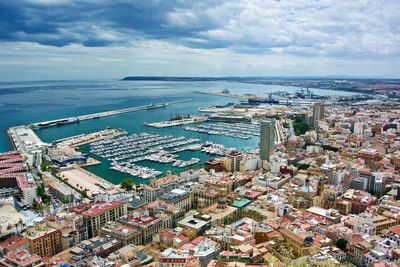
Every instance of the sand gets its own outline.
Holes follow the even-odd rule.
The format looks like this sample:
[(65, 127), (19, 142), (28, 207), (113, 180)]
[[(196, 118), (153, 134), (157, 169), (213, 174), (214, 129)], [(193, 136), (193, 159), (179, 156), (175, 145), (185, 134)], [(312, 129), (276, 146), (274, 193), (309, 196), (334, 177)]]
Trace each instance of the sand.
[(15, 225), (21, 218), (24, 222), (26, 220), (25, 216), (21, 213), (18, 212), (13, 206), (5, 204), (0, 204), (0, 226), (2, 226), (1, 231), (1, 235), (6, 234), (10, 232), (10, 230), (7, 230), (7, 226), (11, 223), (12, 227), (11, 231), (15, 229)]

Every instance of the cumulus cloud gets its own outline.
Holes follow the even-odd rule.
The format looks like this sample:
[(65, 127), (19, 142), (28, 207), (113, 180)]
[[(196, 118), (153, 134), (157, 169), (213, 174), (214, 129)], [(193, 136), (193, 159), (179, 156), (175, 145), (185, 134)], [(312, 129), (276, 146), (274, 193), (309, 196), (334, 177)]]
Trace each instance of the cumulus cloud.
[(60, 46), (77, 43), (89, 46), (108, 46), (130, 41), (135, 38), (139, 37), (170, 41), (191, 47), (218, 48), (226, 48), (246, 53), (272, 53), (277, 51), (284, 53), (327, 55), (390, 55), (399, 53), (400, 11), (400, 4), (397, 0), (341, 1), (328, 0), (316, 1), (294, 1), (286, 0), (278, 1), (248, 0), (236, 1), (136, 1), (117, 0), (113, 1), (43, 0), (15, 0), (1, 3), (1, 39), (5, 41), (30, 41), (48, 45)]
[[(219, 0), (194, 1), (188, 0), (153, 0), (141, 1), (119, 0), (15, 0), (11, 1), (0, 1), (0, 46), (27, 44), (59, 48), (57, 51), (69, 51), (73, 46), (89, 53), (87, 48), (96, 48), (109, 51), (110, 58), (117, 51), (146, 54), (147, 45), (157, 44), (159, 51), (182, 58), (186, 55), (201, 53), (211, 53), (219, 59), (211, 61), (211, 66), (217, 66), (216, 71), (224, 70), (227, 55), (237, 58), (246, 58), (255, 62), (245, 62), (248, 70), (270, 66), (274, 57), (296, 62), (284, 62), (280, 67), (292, 68), (306, 64), (303, 59), (310, 62), (310, 58), (329, 58), (328, 62), (336, 58), (336, 62), (356, 60), (374, 60), (381, 63), (398, 61), (400, 52), (400, 2), (396, 0), (358, 0), (346, 1), (324, 0), (282, 0), (278, 1), (252, 0), (229, 1)], [(120, 60), (106, 60), (103, 55), (103, 62), (120, 62)], [(174, 51), (181, 51), (177, 55)]]

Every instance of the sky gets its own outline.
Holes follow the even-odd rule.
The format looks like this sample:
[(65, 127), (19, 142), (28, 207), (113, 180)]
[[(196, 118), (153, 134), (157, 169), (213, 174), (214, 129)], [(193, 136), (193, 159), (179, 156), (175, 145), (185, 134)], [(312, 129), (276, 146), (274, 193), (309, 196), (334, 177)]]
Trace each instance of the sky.
[(0, 0), (0, 81), (63, 79), (94, 79), (105, 78), (116, 79), (127, 76), (332, 76), (400, 78), (400, 0), (276, 0), (136, 0)]

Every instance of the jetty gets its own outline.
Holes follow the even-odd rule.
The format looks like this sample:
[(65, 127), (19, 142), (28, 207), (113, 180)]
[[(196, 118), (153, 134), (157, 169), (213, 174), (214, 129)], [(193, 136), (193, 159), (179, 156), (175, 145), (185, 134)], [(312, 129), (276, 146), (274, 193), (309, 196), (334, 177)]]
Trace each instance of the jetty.
[(193, 99), (183, 99), (185, 100), (180, 100), (169, 102), (159, 103), (133, 107), (121, 109), (102, 112), (84, 115), (79, 116), (53, 120), (41, 122), (34, 123), (29, 126), (36, 128), (40, 128), (54, 126), (58, 126), (66, 124), (75, 123), (86, 120), (94, 119), (98, 119), (103, 117), (112, 116), (133, 112), (145, 110), (150, 110), (154, 109), (163, 108), (172, 105), (191, 101)]

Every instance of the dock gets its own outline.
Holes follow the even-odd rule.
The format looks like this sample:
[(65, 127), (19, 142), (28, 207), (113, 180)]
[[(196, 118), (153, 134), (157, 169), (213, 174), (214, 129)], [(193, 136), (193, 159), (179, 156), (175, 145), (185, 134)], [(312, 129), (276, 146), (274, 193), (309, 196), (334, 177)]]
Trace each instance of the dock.
[(60, 119), (48, 121), (34, 123), (27, 125), (23, 125), (12, 127), (7, 130), (8, 135), (12, 144), (16, 150), (21, 151), (25, 155), (29, 155), (31, 161), (32, 155), (38, 152), (41, 152), (43, 148), (49, 145), (41, 140), (36, 134), (33, 129), (46, 127), (57, 126), (73, 123), (85, 120), (96, 119), (104, 117), (118, 115), (138, 111), (145, 110), (149, 110), (161, 108), (176, 104), (187, 102), (191, 101), (193, 99), (185, 99), (174, 101), (133, 107), (115, 110), (96, 113), (74, 117)]
[(40, 128), (54, 126), (58, 126), (66, 124), (75, 123), (86, 120), (102, 118), (102, 117), (113, 116), (133, 112), (145, 110), (149, 110), (161, 108), (176, 104), (187, 102), (191, 101), (193, 99), (183, 99), (185, 100), (180, 100), (169, 102), (159, 103), (133, 107), (115, 110), (96, 113), (67, 118), (53, 120), (35, 123), (29, 125), (34, 128)]
[(163, 128), (177, 126), (185, 125), (189, 124), (200, 123), (206, 121), (207, 121), (208, 118), (203, 116), (199, 116), (195, 117), (191, 117), (174, 120), (163, 121), (157, 122), (153, 122), (151, 123), (145, 122), (144, 125), (147, 126), (158, 128)]
[(198, 91), (194, 92), (196, 93), (210, 95), (226, 97), (234, 98), (244, 100), (246, 100), (250, 98), (254, 98), (257, 96), (251, 95), (242, 95), (229, 93), (217, 92), (212, 92)]

